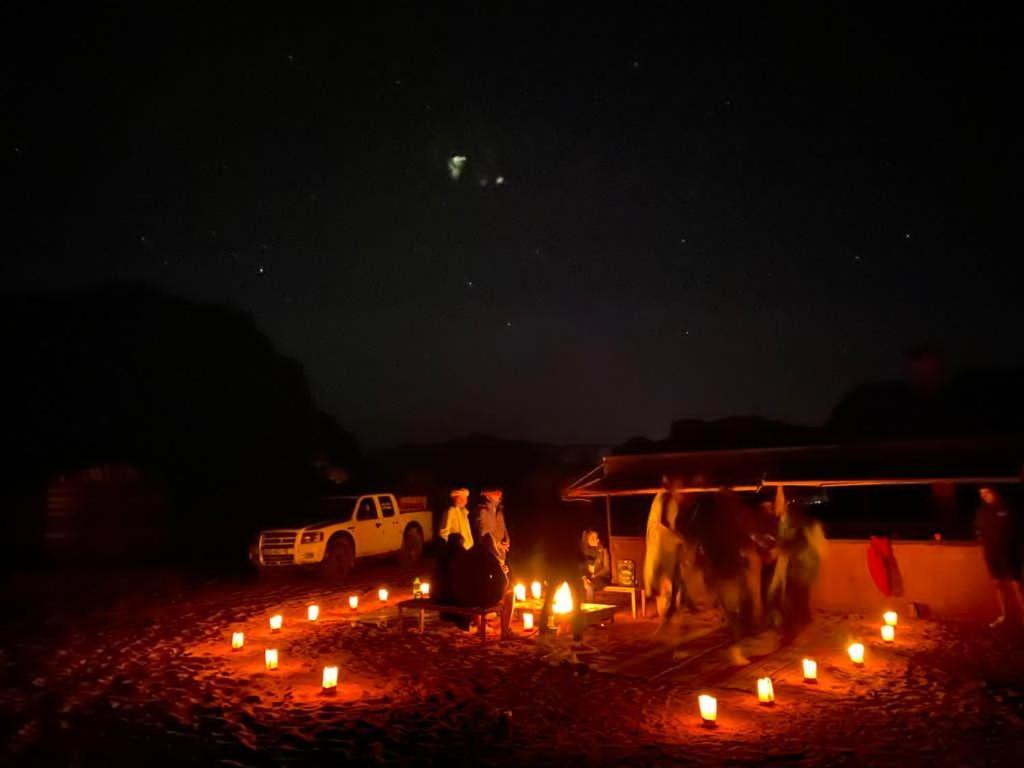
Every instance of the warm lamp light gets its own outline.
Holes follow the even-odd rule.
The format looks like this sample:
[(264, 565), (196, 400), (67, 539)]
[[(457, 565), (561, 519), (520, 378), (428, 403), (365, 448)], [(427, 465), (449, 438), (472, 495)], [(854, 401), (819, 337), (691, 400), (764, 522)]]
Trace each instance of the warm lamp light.
[(240, 650), (244, 645), (244, 632), (233, 632), (231, 642), (231, 646), (233, 651)]
[(532, 630), (534, 627), (534, 616), (532, 612), (525, 612), (522, 614), (523, 626), (523, 630)]
[(378, 597), (381, 602), (388, 602), (389, 593), (386, 588), (380, 588), (378, 591)]
[(336, 693), (338, 681), (338, 666), (326, 666), (323, 668), (322, 683), (322, 692), (329, 695)]
[(817, 665), (816, 661), (805, 657), (802, 661), (804, 683), (817, 683)]
[(884, 642), (889, 643), (893, 642), (895, 637), (895, 627), (889, 624), (886, 624), (881, 627), (881, 636)]
[(317, 621), (319, 617), (319, 606), (314, 604), (308, 606), (307, 611), (307, 617), (309, 621)]
[(703, 694), (698, 696), (699, 709), (702, 720), (705, 724), (712, 725), (717, 721), (717, 699), (710, 695)]
[(857, 665), (863, 665), (864, 661), (864, 654), (865, 652), (864, 645), (860, 643), (852, 643), (848, 648), (848, 653), (852, 662)]
[(526, 600), (526, 589), (525, 585), (521, 583), (517, 583), (514, 588), (514, 599), (518, 602), (522, 602)]
[(420, 591), (421, 595), (425, 598), (429, 598), (430, 592), (430, 582), (422, 582), (420, 586)]
[(766, 706), (773, 705), (775, 700), (772, 681), (770, 677), (757, 678), (757, 693), (759, 703)]
[(354, 610), (358, 608), (359, 599), (357, 595), (350, 595), (348, 598), (348, 604), (350, 609)]
[(272, 671), (278, 668), (278, 649), (265, 649), (265, 666), (268, 671)]
[(275, 614), (269, 618), (269, 624), (271, 632), (278, 632), (282, 628), (283, 622), (283, 616), (279, 614)]
[(883, 615), (883, 620), (886, 625), (895, 627), (898, 623), (898, 616), (897, 612), (893, 611), (886, 611)]
[(540, 581), (532, 581), (530, 589), (533, 599), (538, 600), (542, 597), (542, 585)]
[(553, 613), (562, 615), (571, 613), (574, 607), (571, 590), (567, 582), (563, 582), (556, 591), (552, 603), (552, 609)]

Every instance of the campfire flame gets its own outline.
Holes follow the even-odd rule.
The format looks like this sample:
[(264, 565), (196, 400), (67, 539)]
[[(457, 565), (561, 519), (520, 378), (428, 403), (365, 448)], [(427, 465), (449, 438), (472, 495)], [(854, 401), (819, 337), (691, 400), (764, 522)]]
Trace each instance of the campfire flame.
[(572, 612), (574, 608), (571, 590), (567, 582), (563, 582), (558, 588), (555, 593), (552, 605), (552, 609), (555, 614), (568, 614)]

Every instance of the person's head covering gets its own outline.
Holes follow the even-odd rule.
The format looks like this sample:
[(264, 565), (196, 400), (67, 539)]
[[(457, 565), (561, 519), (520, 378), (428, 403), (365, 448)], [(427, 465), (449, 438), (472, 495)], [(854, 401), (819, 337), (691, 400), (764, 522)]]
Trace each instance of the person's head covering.
[(482, 494), (484, 497), (489, 499), (496, 496), (500, 498), (503, 494), (502, 490), (499, 488), (490, 487), (492, 488), (487, 488), (482, 491)]
[(470, 494), (469, 489), (462, 487), (451, 490), (450, 497), (454, 498), (462, 496), (468, 497)]
[(580, 547), (583, 554), (589, 554), (592, 550), (596, 550), (600, 548), (600, 544), (596, 547), (591, 547), (588, 542), (589, 535), (592, 533), (596, 533), (596, 531), (590, 528), (583, 530), (581, 537)]

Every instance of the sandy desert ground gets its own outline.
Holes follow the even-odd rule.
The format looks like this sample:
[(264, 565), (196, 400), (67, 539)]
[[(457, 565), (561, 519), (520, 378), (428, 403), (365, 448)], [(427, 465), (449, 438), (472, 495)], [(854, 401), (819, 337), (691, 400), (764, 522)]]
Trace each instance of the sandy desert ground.
[[(408, 596), (414, 572), (376, 565), (339, 588), (302, 578), (273, 583), (188, 580), (174, 573), (83, 574), (59, 581), (26, 574), (7, 582), (8, 619), (0, 645), (0, 722), (5, 760), (18, 765), (217, 765), (477, 763), (487, 765), (717, 764), (832, 765), (1017, 765), (1024, 748), (1024, 667), (1021, 632), (902, 618), (891, 646), (879, 638), (880, 617), (822, 615), (796, 644), (780, 650), (769, 632), (746, 643), (753, 664), (736, 670), (725, 657), (725, 631), (712, 609), (686, 616), (684, 624), (658, 637), (654, 618), (633, 620), (625, 607), (610, 625), (588, 629), (581, 645), (564, 635), (544, 642), (516, 626), (517, 638), (503, 643), (428, 620), (425, 633), (395, 627), (393, 606), (378, 602), (376, 588), (387, 584), (393, 601)], [(710, 693), (718, 698), (719, 722), (712, 730), (700, 724), (697, 694)], [(340, 667), (340, 689), (334, 698), (321, 695), (320, 674), (326, 663)], [(757, 677), (771, 676), (777, 700), (772, 708), (758, 705), (754, 692)], [(818, 660), (820, 683), (803, 684), (800, 662), (804, 656)], [(844, 651), (852, 638), (866, 645), (865, 666), (854, 667)], [(267, 673), (262, 661), (266, 646), (280, 650), (280, 669)], [(247, 645), (237, 653), (230, 650), (231, 632), (244, 631)], [(266, 624), (271, 613), (282, 613), (285, 627), (274, 635)], [(322, 617), (314, 624), (305, 619), (308, 603), (319, 603)], [(349, 594), (361, 596), (357, 612), (346, 605)]]

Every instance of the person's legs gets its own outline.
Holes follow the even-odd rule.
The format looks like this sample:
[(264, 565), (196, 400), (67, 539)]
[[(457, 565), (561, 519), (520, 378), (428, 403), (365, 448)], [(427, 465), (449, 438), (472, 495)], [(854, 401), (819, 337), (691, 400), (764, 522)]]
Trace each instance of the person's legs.
[(1024, 622), (1024, 591), (1022, 591), (1022, 585), (1021, 580), (1010, 580), (1010, 586), (1015, 599), (1018, 615), (1018, 621)]
[(1006, 618), (1006, 604), (1004, 590), (1004, 584), (1002, 580), (994, 579), (993, 582), (999, 611), (999, 615), (988, 625), (993, 628), (998, 626), (1005, 622)]
[(511, 629), (511, 624), (514, 607), (514, 593), (510, 590), (503, 595), (500, 611), (500, 618), (501, 638), (506, 639), (512, 636)]

